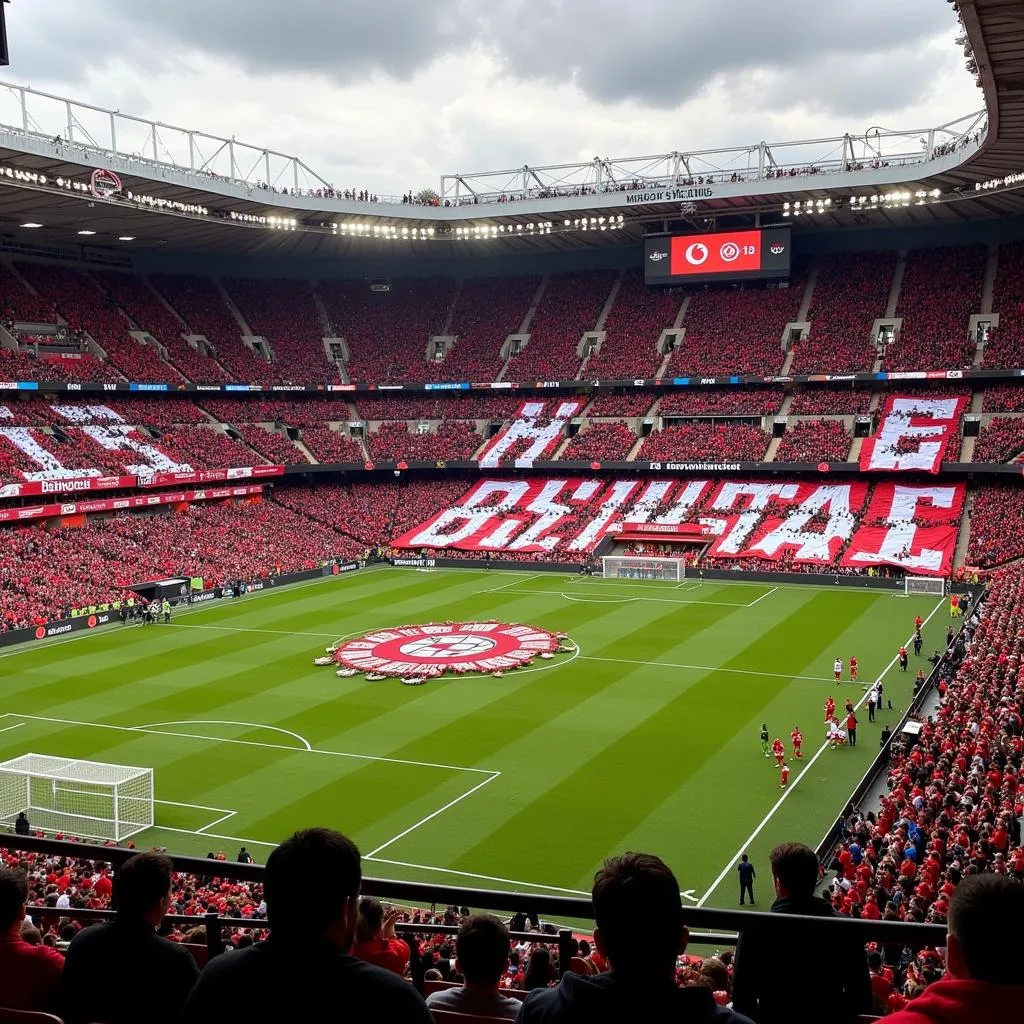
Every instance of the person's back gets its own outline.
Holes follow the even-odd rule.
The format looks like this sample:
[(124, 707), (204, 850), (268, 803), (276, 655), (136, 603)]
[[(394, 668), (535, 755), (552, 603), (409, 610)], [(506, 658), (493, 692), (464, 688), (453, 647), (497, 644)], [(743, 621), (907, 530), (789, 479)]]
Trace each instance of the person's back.
[(625, 1021), (653, 1024), (750, 1024), (746, 1017), (716, 1004), (709, 987), (679, 988), (675, 982), (676, 959), (685, 949), (689, 934), (683, 923), (678, 881), (659, 858), (643, 854), (628, 854), (608, 861), (596, 875), (592, 894), (596, 924), (594, 939), (599, 951), (609, 961), (611, 972), (595, 976), (565, 975), (557, 987), (536, 991), (527, 996), (518, 1019), (521, 1024), (615, 1024)]
[(27, 876), (22, 872), (0, 867), (0, 1004), (9, 1009), (26, 1011), (51, 1012), (58, 1008), (59, 983), (65, 959), (59, 952), (44, 945), (32, 945), (24, 940), (23, 931), (28, 893)]
[(118, 914), (112, 922), (87, 928), (74, 937), (67, 951), (62, 984), (62, 1016), (68, 1024), (99, 1022), (106, 1024), (133, 1024), (143, 1018), (148, 1024), (175, 1023), (199, 972), (188, 949), (155, 934), (169, 905), (172, 868), (171, 860), (162, 854), (147, 851), (130, 858), (113, 874), (112, 903)]
[[(412, 985), (395, 974), (361, 961), (349, 954), (356, 931), (361, 873), (359, 852), (347, 837), (326, 829), (310, 829), (294, 835), (271, 853), (264, 872), (264, 895), (271, 935), (266, 942), (215, 958), (207, 964), (186, 1003), (181, 1019), (184, 1024), (217, 1024), (236, 1019), (249, 1024), (280, 1024), (285, 1021), (319, 1018), (333, 1009), (333, 1017), (349, 1024), (391, 1022), (433, 1024), (426, 1005)], [(309, 896), (309, 879), (329, 880), (313, 898)]]
[[(776, 940), (749, 932), (741, 935), (734, 962), (733, 1005), (738, 1012), (748, 1015), (760, 1024), (798, 1024), (802, 1021), (821, 1021), (821, 1007), (812, 999), (794, 999), (794, 978), (792, 972), (781, 968)], [(807, 941), (794, 956), (802, 978), (827, 979), (829, 1021), (840, 1024), (870, 1011), (872, 996), (866, 955), (862, 943), (852, 936), (826, 942)], [(783, 844), (771, 852), (771, 865), (777, 898), (771, 909), (772, 913), (825, 917), (835, 917), (831, 905), (813, 895), (818, 876), (818, 862), (815, 853), (801, 844)]]
[(929, 986), (905, 1008), (885, 1020), (894, 1024), (1002, 1024), (1018, 1024), (1024, 1017), (1024, 930), (1020, 927), (1024, 916), (1024, 886), (1004, 875), (989, 874), (965, 877), (953, 892), (947, 917), (947, 976)]

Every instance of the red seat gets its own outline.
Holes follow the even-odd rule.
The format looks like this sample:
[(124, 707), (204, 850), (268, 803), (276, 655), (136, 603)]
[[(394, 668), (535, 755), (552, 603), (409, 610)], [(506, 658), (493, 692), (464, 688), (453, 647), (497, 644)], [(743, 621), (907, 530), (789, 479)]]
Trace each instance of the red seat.
[(205, 966), (209, 958), (209, 953), (208, 948), (205, 944), (187, 943), (182, 943), (183, 947), (190, 952), (197, 966), (201, 970)]

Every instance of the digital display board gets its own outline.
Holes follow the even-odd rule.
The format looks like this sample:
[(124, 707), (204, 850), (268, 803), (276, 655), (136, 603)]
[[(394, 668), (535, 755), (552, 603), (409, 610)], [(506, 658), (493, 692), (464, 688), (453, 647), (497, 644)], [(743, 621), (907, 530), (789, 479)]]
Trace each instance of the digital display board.
[(645, 240), (645, 282), (650, 285), (664, 285), (763, 278), (784, 278), (789, 276), (791, 263), (791, 230), (784, 227), (704, 234), (648, 236)]

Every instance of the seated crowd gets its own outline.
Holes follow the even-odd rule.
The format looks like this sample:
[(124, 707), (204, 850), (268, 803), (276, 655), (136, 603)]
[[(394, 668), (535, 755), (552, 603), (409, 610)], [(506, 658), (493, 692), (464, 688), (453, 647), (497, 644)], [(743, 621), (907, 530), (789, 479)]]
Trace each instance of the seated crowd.
[(558, 455), (559, 459), (569, 461), (578, 460), (625, 460), (638, 438), (633, 429), (625, 423), (608, 421), (594, 421), (579, 432)]
[(1024, 418), (1010, 417), (995, 417), (982, 429), (975, 445), (973, 459), (977, 463), (1003, 463), (1013, 460), (1024, 451)]
[(702, 462), (763, 461), (770, 438), (759, 428), (742, 424), (693, 422), (677, 426), (668, 426), (649, 435), (638, 452), (637, 459), (655, 461), (682, 460)]
[(844, 423), (838, 420), (801, 420), (789, 426), (778, 447), (775, 456), (776, 462), (844, 462), (848, 460), (851, 446), (850, 432)]
[(730, 388), (720, 389), (687, 389), (671, 392), (660, 399), (657, 412), (664, 416), (678, 415), (683, 416), (763, 416), (778, 413), (783, 400), (782, 390), (775, 388)]

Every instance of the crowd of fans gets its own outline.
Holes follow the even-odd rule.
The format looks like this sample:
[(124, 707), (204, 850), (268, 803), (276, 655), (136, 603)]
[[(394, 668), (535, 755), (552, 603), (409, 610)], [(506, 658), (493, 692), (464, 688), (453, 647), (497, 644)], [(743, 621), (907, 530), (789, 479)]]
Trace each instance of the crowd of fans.
[(727, 374), (776, 374), (781, 370), (785, 356), (783, 341), (786, 324), (796, 321), (806, 286), (807, 271), (798, 265), (788, 287), (760, 284), (707, 285), (693, 292), (682, 323), (686, 333), (673, 353), (668, 368), (668, 375), (701, 376)]
[(983, 407), (985, 411), (1020, 412), (1024, 411), (1024, 389), (1014, 385), (997, 385), (987, 387), (984, 392)]
[[(1003, 244), (999, 249), (997, 271), (993, 290), (992, 311), (999, 315), (999, 325), (991, 329), (984, 351), (983, 366), (987, 368), (1024, 368), (1024, 242)], [(1006, 408), (1005, 406), (989, 405), (986, 392), (986, 406), (993, 408)]]
[(851, 445), (850, 431), (841, 420), (801, 420), (789, 426), (778, 447), (775, 456), (776, 462), (846, 462), (849, 456)]
[(328, 464), (356, 463), (361, 465), (367, 461), (362, 445), (348, 434), (322, 426), (301, 429), (301, 442), (318, 463)]
[(666, 427), (649, 435), (638, 451), (636, 458), (642, 461), (675, 461), (720, 462), (763, 461), (770, 439), (760, 428), (741, 424), (695, 422)]
[(159, 446), (176, 461), (190, 464), (195, 468), (216, 468), (241, 467), (264, 464), (268, 461), (242, 440), (236, 440), (219, 427), (212, 425), (179, 425), (160, 435)]
[(670, 392), (660, 399), (657, 411), (662, 416), (761, 416), (776, 414), (779, 410), (784, 397), (781, 389), (769, 387), (763, 388), (730, 388), (720, 389), (686, 389)]
[(1002, 565), (1012, 560), (1024, 557), (1024, 534), (1018, 526), (1024, 520), (1024, 491), (1015, 485), (1001, 484), (987, 484), (975, 490), (970, 511), (970, 533), (968, 557), (969, 564), (986, 568)]
[(301, 449), (278, 430), (268, 429), (256, 424), (243, 424), (235, 427), (244, 444), (274, 465), (291, 465), (309, 463), (308, 459)]
[(821, 387), (806, 387), (794, 393), (789, 409), (789, 415), (797, 416), (818, 415), (862, 415), (868, 412), (872, 394), (870, 385), (853, 385), (844, 387), (829, 388)]
[(896, 340), (886, 348), (883, 367), (888, 371), (903, 371), (927, 369), (962, 369), (971, 365), (975, 351), (975, 343), (969, 332), (970, 316), (980, 310), (987, 249), (981, 245), (911, 250), (907, 256), (896, 313), (903, 321)]
[(791, 369), (792, 373), (845, 373), (870, 371), (876, 356), (871, 337), (875, 319), (884, 317), (896, 267), (896, 252), (840, 253), (822, 260), (807, 316), (811, 324), (809, 336), (796, 344)]
[(622, 392), (617, 391), (603, 392), (596, 395), (582, 413), (591, 419), (597, 417), (640, 417), (648, 415), (657, 397), (640, 389)]
[(981, 430), (975, 445), (973, 461), (981, 463), (1003, 463), (1015, 458), (1024, 450), (1024, 418), (1010, 417), (995, 417)]
[(579, 432), (560, 453), (559, 458), (568, 461), (597, 460), (625, 460), (637, 440), (637, 435), (633, 429), (625, 423), (608, 421), (595, 421)]
[(600, 351), (587, 361), (583, 374), (586, 379), (602, 379), (623, 380), (654, 377), (663, 359), (656, 348), (662, 331), (672, 327), (681, 305), (682, 296), (676, 289), (651, 289), (644, 284), (643, 268), (633, 268), (625, 272), (604, 327), (606, 333)]
[(423, 433), (411, 432), (405, 422), (385, 422), (374, 432), (369, 435), (368, 444), (371, 455), (376, 460), (399, 460), (438, 461), (469, 460), (484, 441), (471, 422), (448, 420), (441, 423), (435, 431)]

